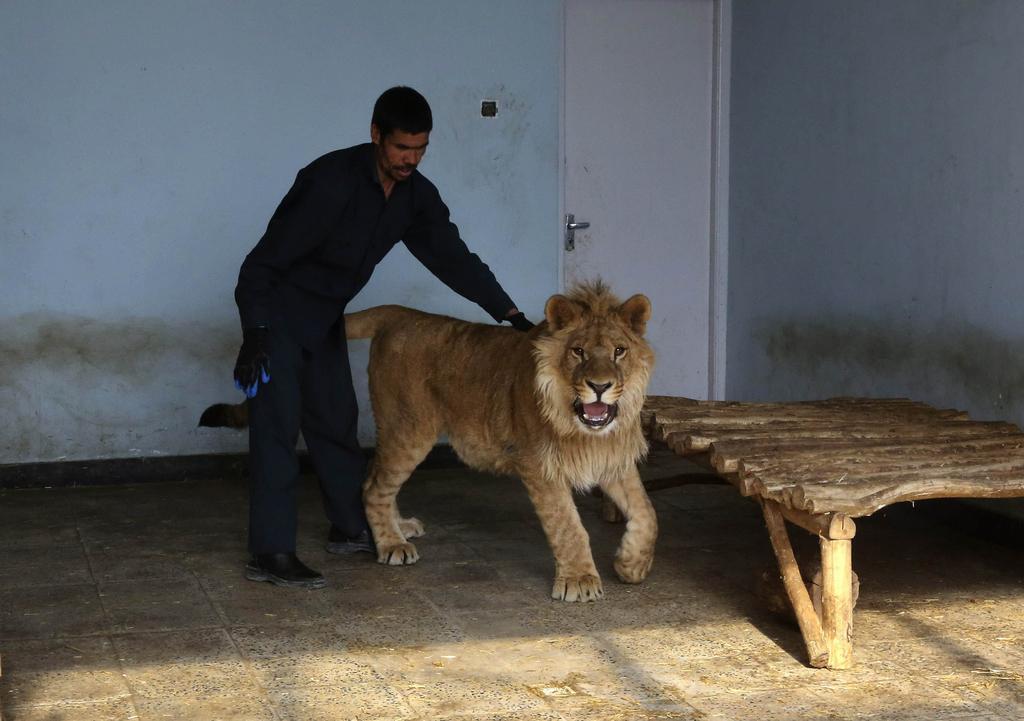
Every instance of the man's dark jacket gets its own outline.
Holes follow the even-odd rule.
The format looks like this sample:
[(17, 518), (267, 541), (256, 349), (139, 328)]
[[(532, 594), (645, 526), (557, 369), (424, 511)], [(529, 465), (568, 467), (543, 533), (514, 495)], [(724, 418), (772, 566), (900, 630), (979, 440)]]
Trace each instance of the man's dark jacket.
[(369, 143), (325, 154), (298, 172), (295, 182), (274, 213), (262, 238), (242, 263), (235, 292), (242, 328), (283, 323), (294, 340), (312, 350), (321, 344), (344, 311), (347, 304), (369, 280), (373, 269), (400, 239), (420, 262), (454, 291), (476, 303), (499, 322), (514, 305), (485, 263), (467, 248), (435, 186), (417, 170), (405, 181), (396, 183), (388, 199), (378, 181), (375, 146)]

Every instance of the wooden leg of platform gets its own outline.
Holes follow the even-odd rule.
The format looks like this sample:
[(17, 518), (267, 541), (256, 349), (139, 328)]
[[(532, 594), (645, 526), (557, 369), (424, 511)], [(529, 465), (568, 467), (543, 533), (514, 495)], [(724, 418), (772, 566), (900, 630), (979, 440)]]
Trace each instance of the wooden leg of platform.
[(762, 507), (772, 546), (778, 561), (783, 582), (790, 602), (793, 608), (808, 653), (809, 665), (816, 668), (829, 666), (829, 649), (825, 642), (821, 622), (814, 610), (813, 605), (802, 577), (787, 533), (783, 516), (776, 502), (762, 499)]
[(852, 540), (832, 540), (822, 537), (820, 541), (822, 564), (822, 622), (825, 640), (828, 646), (828, 668), (833, 669), (847, 669), (853, 665), (852, 650), (853, 609), (852, 586)]

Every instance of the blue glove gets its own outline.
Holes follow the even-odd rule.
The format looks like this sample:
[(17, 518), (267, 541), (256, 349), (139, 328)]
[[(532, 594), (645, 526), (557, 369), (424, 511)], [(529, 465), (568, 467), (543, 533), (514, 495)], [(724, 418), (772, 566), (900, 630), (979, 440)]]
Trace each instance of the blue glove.
[(266, 352), (267, 327), (256, 327), (243, 329), (243, 340), (234, 369), (234, 379), (236, 388), (244, 392), (248, 398), (253, 398), (257, 393), (258, 387), (261, 382), (265, 384), (270, 381), (269, 366), (269, 357)]

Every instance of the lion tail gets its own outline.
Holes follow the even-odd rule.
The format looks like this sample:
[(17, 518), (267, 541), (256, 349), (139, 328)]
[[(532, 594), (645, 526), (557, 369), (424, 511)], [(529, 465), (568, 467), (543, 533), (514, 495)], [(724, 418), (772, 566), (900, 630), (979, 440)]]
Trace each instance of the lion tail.
[[(345, 329), (347, 339), (362, 339), (371, 338), (387, 325), (408, 319), (409, 309), (393, 305), (384, 305), (345, 315)], [(239, 429), (247, 428), (249, 423), (248, 403), (244, 401), (237, 404), (219, 403), (211, 405), (205, 409), (201, 415), (198, 425), (202, 427), (223, 427)]]
[(218, 403), (210, 406), (203, 411), (198, 425), (204, 427), (226, 427), (238, 429), (248, 428), (248, 403), (244, 401), (237, 404)]
[(375, 306), (362, 311), (344, 314), (346, 339), (367, 339), (373, 337), (384, 327), (400, 321), (402, 316), (408, 316), (410, 309), (394, 305)]

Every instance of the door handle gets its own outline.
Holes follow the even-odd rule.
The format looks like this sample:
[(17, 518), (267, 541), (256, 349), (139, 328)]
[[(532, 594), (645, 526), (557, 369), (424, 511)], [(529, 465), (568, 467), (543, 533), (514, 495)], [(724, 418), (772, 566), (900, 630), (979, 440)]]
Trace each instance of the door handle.
[(565, 217), (565, 251), (573, 251), (575, 247), (575, 231), (585, 229), (590, 227), (590, 223), (583, 221), (576, 222), (574, 214), (567, 214)]

